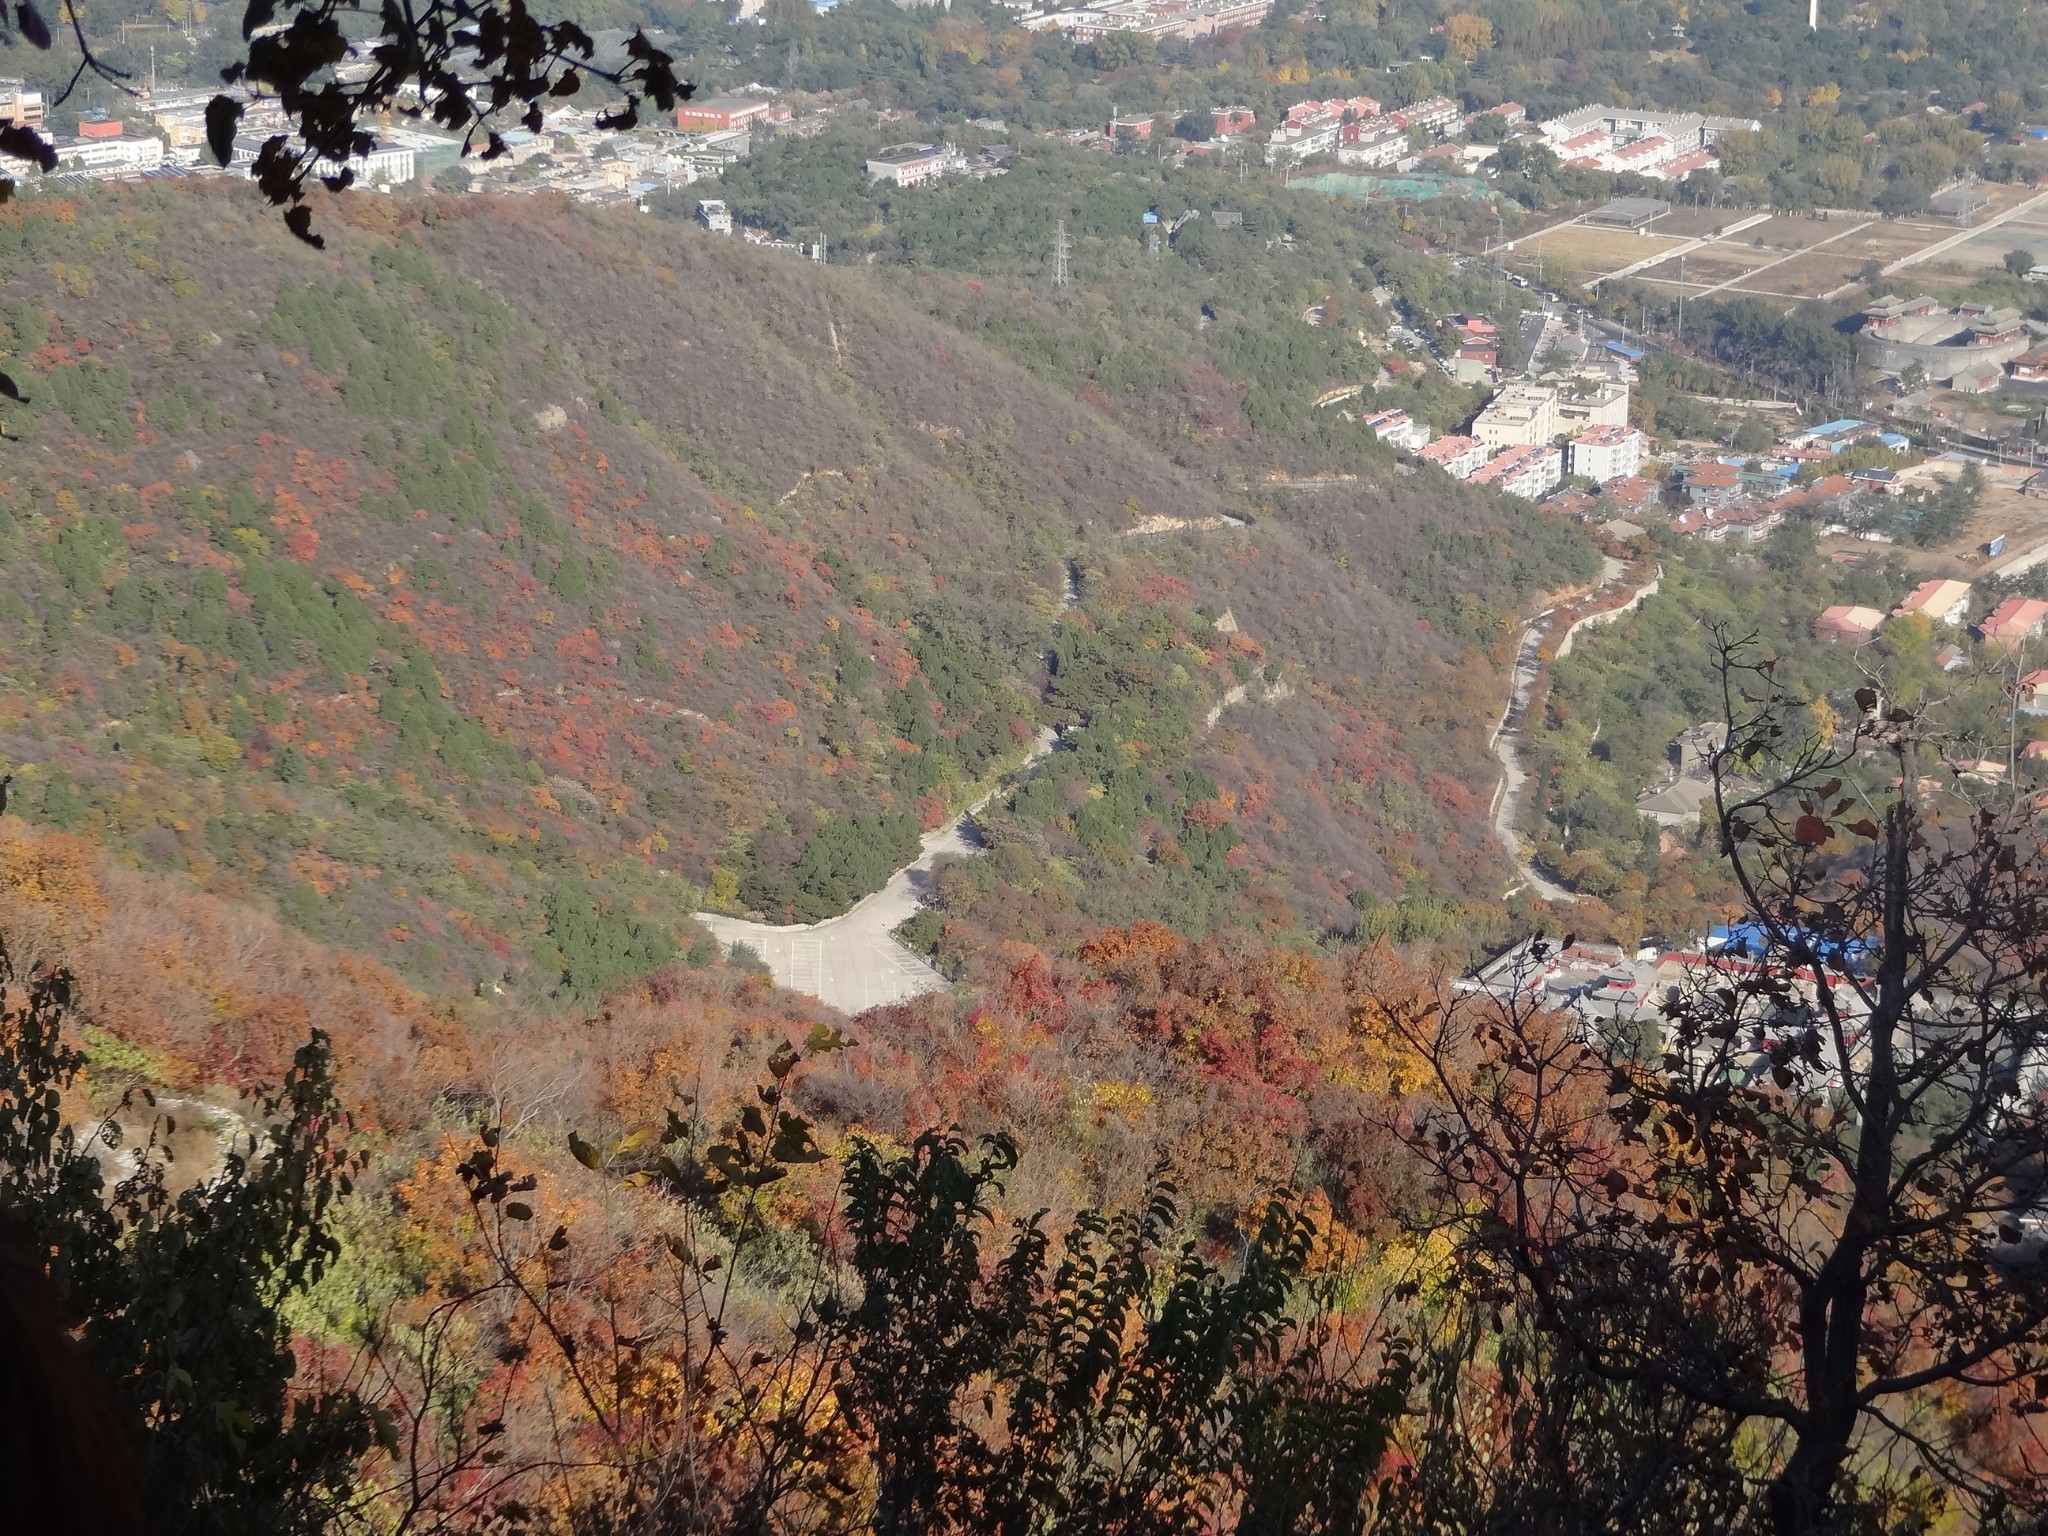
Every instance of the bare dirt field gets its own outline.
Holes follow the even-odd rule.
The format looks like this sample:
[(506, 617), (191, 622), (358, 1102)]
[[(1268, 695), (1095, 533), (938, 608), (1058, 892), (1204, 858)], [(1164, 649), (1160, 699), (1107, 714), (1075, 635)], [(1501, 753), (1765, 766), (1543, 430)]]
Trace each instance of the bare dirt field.
[(1539, 249), (1546, 267), (1579, 275), (1597, 276), (1680, 244), (1680, 239), (1569, 223), (1517, 241), (1514, 254), (1517, 265), (1534, 269)]

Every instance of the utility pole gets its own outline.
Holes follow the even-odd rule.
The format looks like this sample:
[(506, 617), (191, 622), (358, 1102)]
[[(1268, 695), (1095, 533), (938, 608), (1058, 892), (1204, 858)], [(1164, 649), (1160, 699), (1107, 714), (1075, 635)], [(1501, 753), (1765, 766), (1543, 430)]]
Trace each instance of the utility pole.
[(1069, 242), (1063, 219), (1056, 223), (1053, 246), (1054, 265), (1053, 284), (1056, 289), (1063, 290), (1069, 286), (1070, 279), (1069, 260)]
[(1676, 340), (1682, 347), (1685, 299), (1686, 295), (1685, 282), (1685, 255), (1681, 254), (1679, 259), (1677, 324)]

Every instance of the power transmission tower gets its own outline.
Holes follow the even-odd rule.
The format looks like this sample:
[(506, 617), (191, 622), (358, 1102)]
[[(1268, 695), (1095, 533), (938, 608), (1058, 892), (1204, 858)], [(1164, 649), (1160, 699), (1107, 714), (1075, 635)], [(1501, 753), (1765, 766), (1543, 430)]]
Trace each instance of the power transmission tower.
[(1068, 288), (1070, 280), (1069, 257), (1069, 242), (1063, 219), (1056, 223), (1053, 245), (1054, 268), (1053, 284), (1056, 289)]
[(1155, 262), (1161, 260), (1162, 256), (1161, 238), (1159, 228), (1155, 225), (1150, 228), (1148, 239), (1149, 254)]

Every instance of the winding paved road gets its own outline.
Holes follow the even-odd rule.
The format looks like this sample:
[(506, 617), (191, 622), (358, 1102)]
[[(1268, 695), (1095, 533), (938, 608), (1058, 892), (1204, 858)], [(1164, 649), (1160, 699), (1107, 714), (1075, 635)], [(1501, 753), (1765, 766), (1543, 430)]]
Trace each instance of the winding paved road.
[[(1514, 663), (1510, 696), (1490, 743), (1504, 771), (1493, 800), (1492, 817), (1496, 837), (1515, 864), (1521, 881), (1503, 894), (1508, 897), (1527, 886), (1548, 902), (1576, 902), (1576, 894), (1544, 878), (1529, 858), (1518, 830), (1528, 774), (1520, 759), (1521, 729), (1537, 679), (1542, 671), (1541, 649), (1553, 626), (1555, 609), (1547, 609), (1533, 618), (1523, 630)], [(1578, 630), (1614, 621), (1660, 590), (1662, 571), (1660, 566), (1651, 580), (1633, 591), (1627, 604), (1581, 618), (1566, 632), (1557, 654), (1567, 655)], [(1616, 583), (1627, 569), (1620, 561), (1603, 556), (1603, 589)]]
[(1523, 631), (1512, 672), (1512, 686), (1508, 702), (1490, 743), (1503, 768), (1503, 777), (1495, 793), (1492, 814), (1496, 836), (1516, 866), (1521, 882), (1503, 894), (1509, 897), (1526, 885), (1549, 902), (1573, 902), (1577, 895), (1543, 878), (1527, 855), (1517, 829), (1528, 776), (1519, 756), (1520, 728), (1542, 665), (1539, 651), (1552, 626), (1553, 610), (1546, 610), (1535, 617)]

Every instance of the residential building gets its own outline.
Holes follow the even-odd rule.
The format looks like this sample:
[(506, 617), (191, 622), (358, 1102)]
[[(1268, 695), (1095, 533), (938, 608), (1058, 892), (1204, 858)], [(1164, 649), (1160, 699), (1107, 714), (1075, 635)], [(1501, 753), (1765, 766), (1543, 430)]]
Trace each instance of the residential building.
[(1612, 481), (1635, 476), (1641, 465), (1645, 446), (1644, 434), (1630, 427), (1605, 424), (1588, 428), (1568, 444), (1566, 449), (1568, 473), (1591, 480), (1603, 486)]
[(1427, 426), (1410, 418), (1405, 410), (1389, 409), (1365, 417), (1362, 423), (1373, 431), (1378, 440), (1405, 451), (1416, 451), (1424, 447), (1430, 438)]
[(1467, 480), (1487, 463), (1489, 452), (1485, 445), (1470, 436), (1446, 435), (1436, 439), (1419, 450), (1418, 457), (1424, 462), (1436, 466), (1456, 480)]
[(709, 199), (698, 201), (696, 212), (697, 220), (702, 227), (715, 234), (730, 235), (734, 232), (734, 219), (727, 205), (723, 200)]
[(1500, 391), (1474, 421), (1471, 434), (1490, 449), (1497, 450), (1513, 446), (1549, 443), (1559, 432), (1556, 390), (1544, 386), (1512, 385)]
[(1833, 421), (1789, 435), (1783, 440), (1786, 448), (1823, 453), (1832, 456), (1864, 440), (1878, 436), (1882, 430), (1876, 423), (1850, 418)]
[(680, 104), (673, 115), (678, 131), (700, 133), (720, 132), (790, 120), (793, 115), (789, 109), (765, 98), (749, 96), (722, 95)]
[(1658, 485), (1638, 473), (1606, 482), (1602, 487), (1602, 495), (1612, 506), (1625, 515), (1631, 515), (1655, 503), (1658, 498)]
[(1885, 616), (1880, 610), (1860, 605), (1834, 605), (1824, 610), (1814, 622), (1814, 631), (1818, 637), (1833, 641), (1860, 644), (1873, 638), (1882, 624)]
[(1560, 431), (1575, 432), (1588, 427), (1605, 425), (1626, 427), (1628, 421), (1631, 389), (1626, 381), (1608, 379), (1577, 379), (1567, 383), (1558, 391), (1557, 414)]
[(1114, 116), (1109, 119), (1104, 129), (1104, 137), (1113, 142), (1145, 142), (1152, 138), (1154, 126), (1153, 116), (1147, 115)]
[(1722, 542), (1734, 537), (1756, 543), (1784, 523), (1784, 509), (1745, 499), (1738, 499), (1728, 503), (1693, 507), (1671, 518), (1671, 531), (1707, 542)]
[(1500, 117), (1510, 127), (1526, 121), (1528, 112), (1520, 103), (1508, 101), (1486, 110), (1478, 116)]
[(1960, 625), (1967, 616), (1971, 592), (1970, 583), (1951, 579), (1932, 579), (1921, 584), (1892, 611), (1895, 618), (1921, 613), (1934, 622), (1954, 626)]
[(2040, 636), (2048, 620), (2048, 601), (2023, 598), (2012, 598), (2000, 604), (1978, 624), (1978, 634), (1987, 644), (2016, 645)]
[(1366, 169), (1382, 169), (1395, 166), (1410, 153), (1408, 137), (1404, 131), (1371, 123), (1340, 124), (1335, 154), (1341, 164)]
[(1256, 114), (1250, 107), (1241, 105), (1212, 109), (1213, 132), (1216, 138), (1225, 138), (1249, 132), (1256, 127)]
[(1402, 131), (1417, 128), (1438, 136), (1454, 132), (1463, 122), (1463, 113), (1456, 103), (1446, 98), (1436, 96), (1386, 114), (1388, 122)]
[(1695, 508), (1715, 508), (1729, 505), (1741, 498), (1743, 491), (1741, 466), (1717, 460), (1707, 460), (1686, 466), (1682, 472), (1684, 490), (1689, 504)]
[(1536, 500), (1546, 495), (1558, 485), (1563, 476), (1562, 455), (1557, 448), (1547, 443), (1527, 443), (1510, 447), (1470, 476), (1471, 483), (1490, 486), (1504, 492)]
[(866, 170), (871, 182), (889, 181), (901, 187), (913, 187), (935, 181), (949, 172), (964, 169), (965, 161), (951, 145), (904, 144), (886, 148), (866, 161)]

